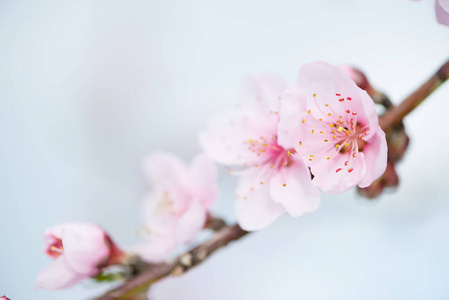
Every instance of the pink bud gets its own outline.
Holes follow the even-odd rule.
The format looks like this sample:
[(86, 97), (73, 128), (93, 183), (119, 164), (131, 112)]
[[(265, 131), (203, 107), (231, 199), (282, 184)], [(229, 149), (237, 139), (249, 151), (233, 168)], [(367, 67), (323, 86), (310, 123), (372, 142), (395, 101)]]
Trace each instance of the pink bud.
[(0, 300), (11, 300), (5, 296), (2, 296), (1, 298), (0, 296)]
[(75, 284), (85, 278), (97, 275), (103, 267), (116, 263), (122, 259), (124, 255), (122, 251), (118, 249), (104, 230), (100, 227), (96, 225), (87, 223), (64, 223), (47, 229), (44, 234), (44, 252), (50, 257), (54, 259), (53, 263), (39, 273), (37, 277), (36, 288), (51, 289), (61, 289), (69, 287)]

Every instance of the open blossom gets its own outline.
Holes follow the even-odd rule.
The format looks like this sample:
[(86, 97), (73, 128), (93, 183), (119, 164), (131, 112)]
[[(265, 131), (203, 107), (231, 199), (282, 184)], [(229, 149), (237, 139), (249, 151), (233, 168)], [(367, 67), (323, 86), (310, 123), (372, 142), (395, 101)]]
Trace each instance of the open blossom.
[(102, 267), (109, 265), (122, 257), (123, 253), (114, 245), (112, 241), (103, 229), (97, 225), (86, 223), (64, 223), (47, 229), (44, 234), (44, 239), (45, 243), (44, 250), (46, 254), (55, 260), (52, 264), (40, 272), (37, 277), (36, 288), (51, 289), (61, 289), (69, 287), (75, 284), (85, 278), (97, 275)]
[(312, 184), (310, 172), (301, 159), (295, 155), (294, 145), (288, 142), (281, 143), (278, 139), (277, 132), (282, 91), (287, 87), (286, 83), (281, 79), (272, 75), (259, 75), (251, 78), (246, 82), (242, 100), (237, 109), (214, 118), (211, 122), (208, 130), (200, 134), (200, 141), (204, 149), (212, 158), (221, 163), (234, 168), (231, 173), (239, 176), (239, 182), (237, 186), (235, 208), (238, 221), (241, 227), (246, 230), (258, 230), (271, 224), (277, 217), (286, 212), (295, 217), (316, 210), (321, 200), (319, 190)]
[(147, 198), (144, 202), (143, 213), (144, 220), (143, 231), (149, 241), (132, 249), (147, 261), (156, 262), (165, 259), (175, 247), (191, 242), (204, 227), (210, 206), (214, 203), (218, 196), (218, 188), (216, 180), (217, 172), (215, 164), (204, 154), (197, 155), (189, 167), (176, 157), (167, 153), (156, 153), (148, 156), (144, 162), (144, 170), (150, 183), (150, 188)]
[(387, 159), (387, 145), (384, 133), (378, 124), (378, 119), (372, 99), (351, 80), (346, 73), (339, 68), (323, 62), (315, 62), (304, 66), (300, 71), (299, 82), (301, 90), (291, 87), (283, 98), (279, 128), (279, 140), (286, 143), (295, 144), (295, 150), (299, 153), (310, 168), (314, 176), (313, 181), (321, 190), (333, 194), (344, 192), (355, 186), (364, 187), (368, 186), (385, 171)]

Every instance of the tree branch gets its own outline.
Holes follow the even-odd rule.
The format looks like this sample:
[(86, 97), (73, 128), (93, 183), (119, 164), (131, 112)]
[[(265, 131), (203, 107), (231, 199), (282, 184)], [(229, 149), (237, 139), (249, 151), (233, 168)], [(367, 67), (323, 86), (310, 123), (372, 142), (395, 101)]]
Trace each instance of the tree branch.
[(181, 275), (202, 262), (210, 255), (218, 249), (233, 241), (237, 240), (246, 235), (249, 232), (243, 230), (237, 225), (226, 226), (218, 231), (208, 240), (190, 251), (179, 256), (175, 261), (168, 263), (153, 264), (137, 276), (127, 281), (120, 286), (95, 299), (96, 300), (106, 300), (127, 299), (132, 296), (142, 292), (148, 289), (152, 283), (171, 274), (175, 275)]
[(449, 60), (444, 63), (436, 73), (431, 76), (428, 80), (409, 96), (404, 100), (397, 106), (390, 109), (380, 118), (379, 123), (382, 129), (387, 132), (402, 121), (405, 116), (411, 112), (423, 101), (435, 90), (444, 82), (449, 78)]

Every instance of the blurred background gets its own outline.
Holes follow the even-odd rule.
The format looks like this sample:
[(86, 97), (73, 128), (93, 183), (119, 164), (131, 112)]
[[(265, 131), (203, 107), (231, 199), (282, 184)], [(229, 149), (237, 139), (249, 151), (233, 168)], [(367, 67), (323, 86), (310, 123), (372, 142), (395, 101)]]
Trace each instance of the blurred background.
[[(237, 101), (242, 81), (249, 74), (264, 71), (278, 72), (294, 85), (300, 67), (309, 61), (322, 60), (335, 64), (349, 63), (363, 68), (376, 88), (385, 91), (397, 104), (449, 58), (449, 28), (436, 24), (433, 0), (419, 2), (382, 0), (376, 1), (345, 0), (283, 1), (205, 1), (14, 1), (0, 0), (0, 215), (0, 291), (12, 299), (90, 299), (109, 287), (88, 281), (68, 290), (54, 292), (33, 289), (36, 274), (52, 261), (42, 254), (42, 233), (46, 227), (65, 221), (85, 221), (99, 223), (107, 229), (119, 245), (126, 247), (140, 240), (136, 232), (140, 225), (139, 206), (147, 187), (140, 168), (141, 158), (151, 151), (170, 151), (189, 161), (199, 150), (197, 135), (213, 114), (227, 109)], [(151, 289), (151, 299), (203, 300), (342, 299), (449, 299), (449, 235), (448, 134), (446, 130), (449, 107), (449, 86), (447, 82), (404, 121), (412, 141), (408, 153), (398, 168), (401, 178), (400, 187), (373, 201), (360, 198), (353, 190), (338, 196), (324, 195), (319, 211), (300, 218), (282, 217), (268, 228), (233, 244), (184, 276), (161, 281)], [(220, 178), (221, 196), (213, 211), (232, 221), (234, 179), (223, 172)]]

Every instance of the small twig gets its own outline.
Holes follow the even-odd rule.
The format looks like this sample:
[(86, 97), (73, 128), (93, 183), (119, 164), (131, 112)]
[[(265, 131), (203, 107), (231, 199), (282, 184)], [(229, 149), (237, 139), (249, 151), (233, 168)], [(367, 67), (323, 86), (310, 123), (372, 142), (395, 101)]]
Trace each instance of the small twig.
[(444, 63), (438, 71), (433, 75), (422, 85), (415, 91), (397, 106), (393, 107), (389, 110), (380, 118), (379, 123), (382, 129), (387, 132), (402, 121), (404, 117), (412, 111), (445, 81), (449, 78), (449, 60)]
[(210, 255), (218, 249), (233, 241), (237, 240), (248, 233), (235, 224), (231, 226), (227, 226), (218, 231), (207, 241), (188, 252), (183, 254), (174, 261), (170, 263), (166, 263), (154, 264), (134, 278), (132, 278), (118, 287), (95, 299), (96, 300), (107, 300), (126, 299), (143, 291), (147, 290), (152, 283), (173, 273), (173, 275), (179, 275), (186, 272), (206, 259)]

